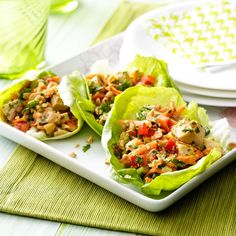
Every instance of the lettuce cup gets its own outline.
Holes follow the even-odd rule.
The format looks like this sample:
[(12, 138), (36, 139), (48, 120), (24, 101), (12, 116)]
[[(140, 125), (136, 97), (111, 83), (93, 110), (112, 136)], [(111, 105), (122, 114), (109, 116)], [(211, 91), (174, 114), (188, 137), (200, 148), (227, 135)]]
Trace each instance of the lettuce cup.
[(173, 88), (157, 87), (149, 88), (141, 86), (137, 86), (128, 89), (117, 97), (104, 127), (102, 135), (102, 144), (113, 169), (115, 178), (124, 183), (131, 183), (140, 188), (143, 193), (147, 195), (160, 195), (162, 191), (173, 191), (188, 181), (195, 176), (204, 171), (214, 162), (222, 156), (224, 152), (222, 145), (215, 138), (211, 131), (211, 127), (205, 110), (192, 102), (187, 106), (178, 92)]
[(78, 132), (83, 124), (83, 120), (77, 108), (76, 101), (76, 94), (74, 90), (70, 89), (69, 85), (73, 82), (67, 80), (67, 87), (60, 84), (61, 78), (49, 71), (40, 73), (40, 74), (29, 79), (27, 77), (14, 82), (11, 86), (3, 90), (0, 94), (0, 119), (12, 126), (40, 140), (62, 139), (73, 135)]
[(81, 76), (77, 79), (84, 81), (84, 87), (81, 87), (81, 95), (77, 102), (78, 108), (83, 118), (86, 122), (95, 132), (101, 136), (104, 124), (113, 105), (115, 97), (120, 94), (128, 88), (133, 86), (140, 85), (148, 87), (160, 86), (167, 87), (173, 87), (174, 85), (168, 73), (167, 67), (164, 62), (151, 57), (145, 57), (137, 55), (134, 61), (128, 65), (126, 69), (118, 72), (111, 71), (105, 63), (98, 63), (93, 68), (97, 68), (85, 77)]

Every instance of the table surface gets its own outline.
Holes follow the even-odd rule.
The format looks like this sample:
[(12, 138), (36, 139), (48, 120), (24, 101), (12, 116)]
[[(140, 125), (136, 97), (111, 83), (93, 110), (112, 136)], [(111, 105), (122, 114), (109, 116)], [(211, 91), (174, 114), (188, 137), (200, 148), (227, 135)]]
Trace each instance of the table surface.
[[(49, 66), (54, 65), (71, 57), (76, 55), (81, 51), (86, 50), (104, 25), (114, 12), (119, 3), (119, 0), (112, 0), (104, 2), (103, 0), (79, 0), (79, 7), (74, 13), (59, 15), (51, 15), (49, 18), (46, 54), (46, 61)], [(55, 222), (20, 216), (12, 215), (4, 213), (0, 213), (0, 235), (23, 235), (25, 236), (30, 235), (38, 236), (45, 235), (49, 236), (54, 235), (120, 235), (134, 235), (132, 234), (118, 232), (114, 232), (107, 230), (98, 229)], [(0, 161), (0, 168), (4, 165), (13, 151), (17, 144), (0, 136), (0, 148), (1, 152)], [(2, 88), (11, 82), (2, 80), (0, 83), (0, 88)], [(98, 16), (96, 20), (91, 16)]]
[[(115, 11), (120, 1), (116, 0), (105, 1), (103, 0), (79, 0), (79, 8), (74, 12), (70, 14), (58, 15), (51, 15), (49, 18), (48, 32), (46, 54), (46, 60), (48, 65), (54, 65), (71, 57), (88, 48), (91, 43), (107, 21)], [(49, 236), (54, 235), (105, 235), (118, 235), (116, 236), (134, 235), (134, 234), (98, 229), (49, 221), (26, 217), (11, 215), (4, 213), (0, 213), (0, 235), (23, 235), (25, 236), (30, 235), (38, 236), (45, 235)], [(10, 155), (13, 151), (17, 144), (0, 136), (0, 148), (1, 152), (0, 161), (0, 168), (4, 166)], [(2, 80), (0, 83), (0, 89), (9, 84), (9, 81)], [(170, 0), (155, 0), (159, 3), (171, 3), (176, 1)], [(100, 16), (95, 18), (89, 16)], [(135, 0), (140, 2), (142, 0)]]

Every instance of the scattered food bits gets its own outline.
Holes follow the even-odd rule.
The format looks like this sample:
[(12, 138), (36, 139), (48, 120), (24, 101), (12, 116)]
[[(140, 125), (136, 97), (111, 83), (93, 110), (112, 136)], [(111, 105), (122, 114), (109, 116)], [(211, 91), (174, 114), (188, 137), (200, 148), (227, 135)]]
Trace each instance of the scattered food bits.
[(105, 164), (108, 165), (110, 165), (110, 160), (105, 160)]
[(236, 148), (236, 142), (233, 142), (228, 144), (228, 149), (230, 150), (234, 150), (232, 149)]
[(77, 154), (75, 152), (71, 152), (69, 155), (70, 157), (75, 158), (77, 157)]
[(94, 140), (94, 136), (89, 136), (87, 140), (88, 145), (89, 144), (92, 144)]
[(83, 153), (84, 152), (88, 151), (91, 147), (91, 145), (89, 144), (85, 144), (87, 145), (83, 146), (82, 151), (83, 149)]
[(75, 147), (76, 148), (80, 147), (80, 144), (75, 144), (74, 148)]

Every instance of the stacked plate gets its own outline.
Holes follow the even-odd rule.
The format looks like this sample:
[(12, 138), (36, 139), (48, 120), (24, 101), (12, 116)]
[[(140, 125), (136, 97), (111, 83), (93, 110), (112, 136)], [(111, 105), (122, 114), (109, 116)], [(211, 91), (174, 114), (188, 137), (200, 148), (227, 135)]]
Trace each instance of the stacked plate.
[(176, 83), (186, 101), (194, 101), (200, 104), (215, 106), (236, 107), (236, 61), (231, 61), (226, 63), (209, 63), (204, 66), (197, 66), (195, 65), (185, 58), (180, 56), (179, 54), (173, 53), (168, 45), (172, 43), (171, 41), (167, 41), (164, 36), (157, 41), (155, 37), (153, 37), (147, 29), (147, 24), (148, 24), (155, 19), (166, 14), (167, 15), (173, 12), (186, 12), (190, 11), (199, 6), (196, 4), (188, 3), (159, 9), (148, 13), (139, 18), (130, 25), (124, 35), (124, 39), (120, 54), (120, 58), (121, 64), (125, 64), (132, 60), (136, 54), (140, 54), (148, 56), (154, 56), (167, 62), (170, 74)]

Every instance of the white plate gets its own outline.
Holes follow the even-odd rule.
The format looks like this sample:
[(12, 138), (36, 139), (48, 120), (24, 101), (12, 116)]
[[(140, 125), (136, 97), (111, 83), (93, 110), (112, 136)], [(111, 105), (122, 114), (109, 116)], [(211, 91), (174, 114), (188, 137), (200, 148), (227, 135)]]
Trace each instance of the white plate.
[[(236, 107), (236, 98), (218, 98), (206, 96), (199, 95), (185, 92), (182, 89), (182, 93), (184, 100), (190, 102), (190, 101), (194, 101), (199, 104), (212, 106), (221, 107)], [(235, 118), (236, 120), (236, 117)]]
[(214, 97), (211, 99), (218, 98), (225, 98), (233, 100), (233, 99), (236, 100), (236, 91), (224, 90), (210, 89), (194, 86), (189, 85), (178, 82), (176, 82), (176, 84), (181, 91), (187, 93), (195, 94), (198, 95)]
[(202, 71), (193, 67), (185, 60), (171, 53), (162, 45), (157, 43), (152, 37), (148, 35), (146, 28), (147, 21), (156, 17), (160, 14), (167, 14), (170, 12), (180, 12), (189, 10), (198, 5), (202, 5), (202, 3), (186, 3), (184, 4), (180, 4), (168, 7), (164, 7), (150, 12), (142, 16), (133, 22), (128, 28), (125, 33), (124, 38), (124, 43), (121, 51), (120, 58), (122, 63), (126, 63), (131, 60), (136, 53), (140, 53), (146, 55), (150, 55), (165, 60), (168, 64), (170, 73), (173, 79), (179, 82), (184, 83), (190, 85), (213, 89), (233, 90), (236, 91), (236, 64), (226, 70), (222, 70), (213, 72)]
[[(209, 169), (190, 180), (190, 181), (171, 193), (159, 199), (154, 199), (144, 195), (131, 186), (122, 184), (115, 181), (110, 177), (110, 167), (105, 164), (105, 154), (100, 143), (100, 139), (86, 124), (79, 133), (72, 137), (62, 140), (43, 142), (36, 139), (0, 121), (0, 134), (36, 152), (54, 162), (89, 180), (115, 194), (140, 207), (152, 212), (160, 211), (166, 208), (178, 200), (228, 164), (236, 159), (236, 150), (232, 151), (213, 164)], [(111, 64), (115, 65), (118, 61), (119, 50), (122, 42), (121, 35), (108, 41), (52, 68), (51, 69), (56, 73), (60, 75), (71, 72), (76, 69), (80, 68), (82, 72), (86, 72), (91, 64), (100, 59), (107, 58), (110, 60)], [(95, 135), (95, 140), (90, 149), (85, 154), (82, 150), (82, 146), (85, 145), (87, 138), (91, 135)], [(213, 109), (211, 113), (212, 118), (215, 119), (219, 118), (220, 110)], [(77, 158), (71, 158), (68, 154), (74, 151), (77, 155)], [(81, 145), (79, 148), (74, 148), (77, 143)], [(236, 140), (236, 133), (232, 133), (233, 136)]]

